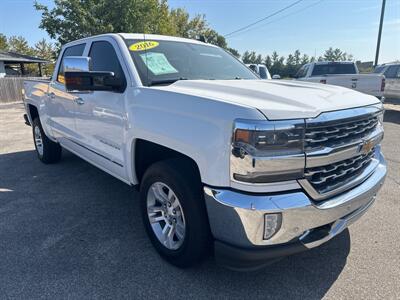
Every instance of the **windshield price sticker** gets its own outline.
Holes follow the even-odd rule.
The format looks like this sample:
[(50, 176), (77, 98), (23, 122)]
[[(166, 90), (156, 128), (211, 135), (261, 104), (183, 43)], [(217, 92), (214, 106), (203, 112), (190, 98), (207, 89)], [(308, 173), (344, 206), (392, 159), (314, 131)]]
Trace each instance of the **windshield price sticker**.
[(156, 47), (160, 44), (158, 42), (154, 41), (141, 41), (143, 42), (138, 42), (131, 45), (129, 48), (132, 51), (143, 51), (151, 49)]
[(169, 74), (178, 73), (178, 69), (177, 71), (170, 63), (166, 57), (163, 53), (149, 52), (147, 53), (140, 54), (140, 56), (147, 67), (154, 75), (158, 75)]

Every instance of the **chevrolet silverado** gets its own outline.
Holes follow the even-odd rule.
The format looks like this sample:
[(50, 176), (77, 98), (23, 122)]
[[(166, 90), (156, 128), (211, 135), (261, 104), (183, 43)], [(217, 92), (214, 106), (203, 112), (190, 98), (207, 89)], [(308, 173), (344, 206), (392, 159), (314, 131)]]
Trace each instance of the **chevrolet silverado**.
[(32, 127), (33, 139), (38, 158), (46, 165), (60, 161), (64, 148), (129, 185), (137, 187), (144, 227), (154, 247), (163, 258), (178, 267), (189, 267), (213, 253), (217, 261), (229, 268), (239, 270), (253, 270), (264, 266), (282, 257), (321, 245), (336, 236), (365, 213), (374, 202), (386, 175), (386, 165), (380, 146), (383, 135), (383, 106), (377, 98), (347, 88), (308, 82), (280, 80), (261, 80), (241, 62), (219, 47), (194, 40), (150, 34), (104, 34), (71, 42), (63, 46), (50, 81), (25, 81), (25, 122)]

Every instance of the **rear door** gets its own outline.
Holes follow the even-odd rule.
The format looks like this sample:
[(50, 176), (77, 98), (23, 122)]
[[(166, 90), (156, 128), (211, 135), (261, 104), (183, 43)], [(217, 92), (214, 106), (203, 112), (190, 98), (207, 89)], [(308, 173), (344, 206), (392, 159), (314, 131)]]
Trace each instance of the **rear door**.
[[(104, 168), (120, 178), (126, 178), (125, 170), (123, 167), (125, 163), (124, 154), (124, 137), (126, 122), (124, 91), (92, 91), (94, 92), (75, 94), (80, 97), (77, 106), (75, 120), (77, 130), (80, 136), (80, 142), (86, 157), (99, 166)], [(116, 42), (111, 38), (104, 38), (100, 39), (94, 39), (89, 46), (88, 55), (91, 59), (92, 71), (109, 71), (114, 72), (115, 76), (122, 79), (125, 83), (125, 91), (128, 76), (126, 67), (123, 68), (123, 62), (122, 55)]]
[(53, 135), (62, 143), (64, 138), (73, 139), (77, 138), (75, 123), (75, 114), (76, 102), (75, 104), (76, 97), (75, 95), (67, 92), (65, 86), (63, 60), (69, 56), (82, 56), (85, 49), (86, 43), (81, 43), (79, 44), (66, 47), (61, 55), (61, 58), (57, 68), (49, 85), (48, 98), (46, 105), (49, 113), (49, 123), (52, 129)]

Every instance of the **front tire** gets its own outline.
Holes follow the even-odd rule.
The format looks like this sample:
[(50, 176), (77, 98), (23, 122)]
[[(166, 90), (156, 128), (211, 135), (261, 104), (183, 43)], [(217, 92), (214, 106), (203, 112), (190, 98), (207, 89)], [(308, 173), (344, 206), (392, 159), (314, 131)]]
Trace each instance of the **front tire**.
[(204, 203), (200, 179), (196, 176), (196, 172), (181, 160), (177, 159), (173, 159), (166, 161), (158, 162), (149, 167), (145, 173), (142, 182), (140, 190), (140, 196), (142, 215), (145, 228), (153, 245), (159, 254), (165, 259), (172, 264), (179, 267), (190, 267), (202, 261), (209, 253), (211, 241), (211, 237), (208, 220)]
[(38, 157), (43, 163), (47, 164), (51, 164), (60, 161), (61, 157), (62, 149), (60, 145), (50, 140), (45, 134), (43, 129), (39, 118), (35, 118), (32, 123), (32, 127), (34, 143), (35, 147)]

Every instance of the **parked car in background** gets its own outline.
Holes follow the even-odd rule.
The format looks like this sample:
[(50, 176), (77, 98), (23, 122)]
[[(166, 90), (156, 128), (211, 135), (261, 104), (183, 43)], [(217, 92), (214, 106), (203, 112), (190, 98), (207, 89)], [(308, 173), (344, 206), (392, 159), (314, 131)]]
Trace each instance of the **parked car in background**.
[(376, 97), (383, 100), (382, 98), (384, 94), (385, 84), (385, 77), (380, 74), (359, 74), (358, 68), (354, 62), (334, 62), (323, 61), (319, 62), (314, 62), (303, 65), (295, 75), (296, 80), (315, 82), (340, 86), (353, 89)]
[(270, 73), (268, 69), (265, 65), (261, 64), (246, 64), (249, 68), (257, 74), (258, 74), (261, 79), (271, 79), (271, 77)]
[(24, 82), (26, 122), (32, 125), (33, 140), (38, 158), (45, 164), (58, 162), (65, 148), (127, 184), (137, 187), (144, 226), (154, 247), (163, 258), (178, 267), (188, 267), (214, 253), (218, 262), (233, 269), (257, 269), (281, 257), (316, 247), (336, 236), (363, 215), (374, 202), (386, 176), (386, 165), (380, 146), (383, 135), (383, 105), (377, 98), (341, 87), (289, 80), (262, 80), (238, 60), (219, 47), (190, 39), (146, 34), (105, 34), (75, 41), (63, 46), (50, 82), (32, 80)]
[(374, 73), (376, 74), (380, 74), (384, 75), (386, 80), (385, 89), (384, 93), (385, 97), (400, 98), (400, 62), (397, 62), (393, 63), (389, 63), (380, 65), (375, 68)]

